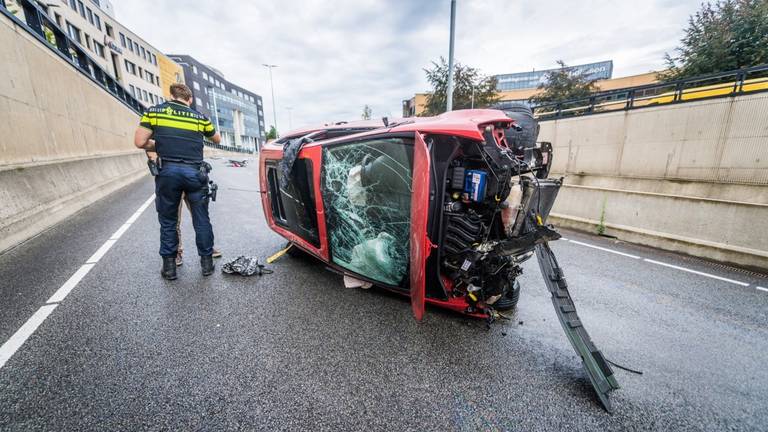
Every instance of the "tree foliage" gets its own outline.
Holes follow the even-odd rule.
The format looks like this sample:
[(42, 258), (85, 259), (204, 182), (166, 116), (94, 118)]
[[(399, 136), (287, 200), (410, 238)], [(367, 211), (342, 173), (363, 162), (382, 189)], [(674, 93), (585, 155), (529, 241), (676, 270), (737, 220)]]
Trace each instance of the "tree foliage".
[(266, 137), (267, 140), (273, 140), (277, 138), (277, 131), (275, 127), (276, 126), (271, 125)]
[[(496, 88), (497, 84), (496, 78), (482, 75), (478, 69), (463, 65), (459, 63), (454, 63), (454, 80), (453, 109), (462, 109), (485, 107), (495, 104), (499, 99)], [(439, 62), (432, 62), (432, 67), (424, 70), (432, 89), (431, 93), (426, 96), (425, 109), (421, 115), (432, 116), (445, 112), (447, 104), (447, 85), (449, 69), (445, 58), (441, 57)]]
[(366, 104), (363, 108), (362, 114), (361, 116), (362, 120), (370, 120), (372, 117), (372, 110), (369, 105)]
[(537, 87), (541, 91), (529, 99), (532, 104), (539, 105), (556, 102), (561, 102), (567, 100), (584, 98), (588, 97), (597, 90), (594, 84), (594, 80), (590, 80), (586, 73), (578, 71), (567, 66), (562, 60), (558, 60), (559, 69), (548, 72), (545, 76), (545, 82)]
[(675, 50), (676, 55), (666, 54), (665, 59), (669, 70), (660, 74), (660, 78), (667, 80), (684, 78), (699, 75), (739, 69), (760, 64), (768, 63), (768, 0), (725, 0), (714, 3), (704, 3), (700, 10), (690, 17), (681, 45)]

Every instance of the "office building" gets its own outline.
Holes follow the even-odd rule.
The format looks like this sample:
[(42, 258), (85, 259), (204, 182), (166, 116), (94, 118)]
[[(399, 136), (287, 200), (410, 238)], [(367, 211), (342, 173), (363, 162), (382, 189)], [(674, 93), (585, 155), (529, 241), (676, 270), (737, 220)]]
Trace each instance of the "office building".
[[(547, 73), (559, 70), (559, 69), (544, 70), (496, 75), (497, 83), (497, 94), (502, 105), (506, 102), (526, 101), (541, 91), (537, 86), (545, 84)], [(598, 91), (608, 91), (655, 83), (659, 80), (655, 72), (616, 78), (612, 78), (613, 62), (609, 61), (567, 67), (577, 73), (582, 73), (589, 79), (594, 81), (595, 86)], [(417, 93), (409, 99), (403, 100), (403, 117), (419, 116), (424, 110), (428, 93)]]
[(188, 55), (168, 54), (171, 60), (182, 66), (185, 81), (192, 90), (195, 97), (195, 103), (194, 108), (210, 117), (222, 135), (222, 143), (229, 146), (258, 150), (266, 139), (263, 104), (262, 97), (226, 80), (220, 71), (203, 63)]
[(51, 0), (38, 3), (55, 22), (64, 31), (75, 41), (105, 70), (145, 106), (150, 106), (161, 102), (169, 98), (168, 87), (174, 82), (183, 82), (183, 71), (181, 67), (168, 58), (142, 38), (129, 30), (115, 19), (112, 4), (106, 0)]

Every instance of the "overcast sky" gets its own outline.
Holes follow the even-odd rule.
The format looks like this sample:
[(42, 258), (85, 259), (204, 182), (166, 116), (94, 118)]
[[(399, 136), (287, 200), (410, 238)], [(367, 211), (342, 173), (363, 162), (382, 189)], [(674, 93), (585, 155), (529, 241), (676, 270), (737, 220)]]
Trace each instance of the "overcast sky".
[[(364, 104), (372, 106), (374, 116), (400, 116), (402, 100), (429, 89), (422, 69), (448, 52), (450, 0), (113, 0), (117, 19), (164, 53), (188, 54), (222, 71), (227, 79), (263, 96), (267, 126), (273, 123), (268, 73), (261, 63), (277, 64), (274, 74), (279, 130), (286, 131), (289, 125), (288, 107), (292, 107), (292, 128), (331, 121), (359, 119)], [(559, 58), (571, 65), (604, 60), (614, 60), (614, 78), (662, 68), (664, 53), (676, 48), (689, 16), (697, 10), (701, 0), (457, 0), (456, 60), (478, 68), (487, 75), (551, 68)]]

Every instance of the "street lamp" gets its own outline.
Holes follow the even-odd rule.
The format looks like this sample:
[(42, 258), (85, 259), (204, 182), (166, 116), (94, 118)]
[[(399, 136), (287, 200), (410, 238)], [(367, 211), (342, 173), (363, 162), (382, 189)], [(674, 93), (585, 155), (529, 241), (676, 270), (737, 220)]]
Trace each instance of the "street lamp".
[(279, 134), (277, 126), (276, 108), (275, 99), (273, 80), (272, 73), (272, 69), (279, 66), (278, 65), (268, 64), (263, 64), (263, 66), (269, 69), (270, 82), (272, 98), (273, 110), (274, 121), (274, 125), (276, 132), (276, 138), (279, 138)]
[(453, 105), (454, 81), (453, 77), (454, 63), (454, 50), (455, 28), (456, 0), (451, 0), (451, 15), (450, 30), (449, 53), (449, 70), (447, 86), (447, 102), (446, 111), (452, 111)]

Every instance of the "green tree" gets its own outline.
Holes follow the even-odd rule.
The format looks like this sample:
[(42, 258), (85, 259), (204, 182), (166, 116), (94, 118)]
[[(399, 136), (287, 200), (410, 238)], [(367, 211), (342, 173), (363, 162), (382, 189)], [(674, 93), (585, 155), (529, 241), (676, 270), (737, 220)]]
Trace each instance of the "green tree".
[(768, 0), (724, 0), (713, 3), (702, 4), (701, 9), (689, 18), (688, 26), (674, 55), (666, 52), (665, 59), (669, 70), (659, 74), (662, 80), (679, 79), (699, 75), (738, 69), (761, 64), (768, 63)]
[(266, 136), (267, 140), (273, 140), (277, 138), (277, 131), (275, 127), (276, 126), (271, 125), (269, 131)]
[[(499, 100), (496, 89), (497, 83), (496, 78), (482, 75), (478, 69), (463, 65), (455, 62), (454, 69), (453, 109), (465, 109), (491, 106)], [(425, 109), (421, 115), (429, 116), (437, 115), (446, 111), (447, 99), (448, 64), (442, 56), (438, 62), (432, 62), (432, 68), (424, 70), (428, 80), (432, 87), (432, 92), (426, 96)]]
[(364, 120), (370, 120), (372, 116), (372, 109), (366, 104), (363, 108), (362, 114), (361, 117)]
[(548, 72), (545, 77), (545, 82), (537, 87), (541, 91), (529, 99), (532, 104), (538, 105), (555, 102), (561, 102), (567, 100), (584, 98), (588, 97), (597, 90), (594, 84), (594, 80), (590, 80), (586, 74), (569, 67), (562, 60), (558, 60), (559, 69)]

